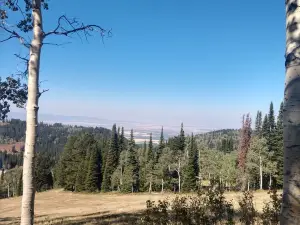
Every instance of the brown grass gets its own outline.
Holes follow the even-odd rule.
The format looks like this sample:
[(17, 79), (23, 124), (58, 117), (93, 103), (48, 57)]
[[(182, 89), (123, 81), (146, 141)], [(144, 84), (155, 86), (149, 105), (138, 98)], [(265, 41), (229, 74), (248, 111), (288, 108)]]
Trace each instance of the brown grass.
[[(146, 201), (151, 200), (156, 201), (167, 197), (171, 198), (175, 196), (174, 194), (160, 194), (156, 193), (150, 194), (120, 194), (116, 193), (112, 194), (83, 194), (67, 192), (60, 190), (54, 190), (36, 194), (35, 209), (35, 224), (133, 224), (140, 212), (146, 208)], [(17, 198), (4, 199), (0, 200), (0, 224), (18, 224), (19, 220), (20, 212), (21, 197), (15, 197)], [(261, 211), (264, 203), (270, 199), (266, 191), (254, 192), (254, 201), (256, 209)], [(236, 192), (230, 192), (225, 194), (227, 200), (233, 200), (233, 204), (236, 210), (238, 207), (238, 200), (242, 193)]]

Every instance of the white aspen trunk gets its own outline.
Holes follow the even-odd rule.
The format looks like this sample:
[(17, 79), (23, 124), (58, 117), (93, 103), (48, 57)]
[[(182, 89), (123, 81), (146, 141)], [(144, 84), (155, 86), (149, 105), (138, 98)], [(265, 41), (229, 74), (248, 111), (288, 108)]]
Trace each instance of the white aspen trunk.
[(162, 178), (162, 183), (161, 190), (162, 194), (164, 191), (164, 180)]
[(121, 187), (123, 183), (123, 181), (122, 176), (123, 178), (122, 165), (121, 167), (121, 171), (120, 182)]
[(41, 0), (33, 0), (32, 3), (33, 29), (33, 37), (30, 48), (30, 56), (28, 66), (28, 97), (27, 104), (26, 127), (26, 134), (25, 147), (23, 167), (23, 191), (21, 211), (21, 225), (33, 225), (34, 221), (34, 201), (35, 197), (34, 176), (34, 167), (35, 151), (37, 131), (38, 119), (38, 106), (39, 90), (38, 86), (39, 82), (40, 57), (42, 45), (43, 35), (42, 19), (41, 4)]
[(149, 187), (149, 193), (153, 192), (152, 191), (152, 175), (151, 175)]
[(248, 179), (247, 188), (248, 192), (250, 189), (250, 181)]
[(272, 185), (272, 175), (270, 173), (269, 180), (269, 189), (271, 189)]
[(259, 167), (260, 173), (260, 190), (264, 189), (263, 188), (262, 185), (263, 187), (263, 175), (262, 164), (262, 160), (260, 155), (259, 160), (259, 165), (260, 169)]
[(284, 164), (283, 197), (280, 222), (281, 225), (293, 225), (300, 224), (300, 203), (299, 199), (300, 193), (300, 134), (300, 81), (299, 77), (300, 71), (300, 51), (299, 47), (300, 43), (299, 27), (300, 19), (300, 12), (299, 10), (300, 0), (285, 0), (286, 12), (286, 54), (285, 52), (286, 60), (285, 65), (286, 69), (284, 97), (283, 123), (284, 143)]
[(7, 192), (8, 198), (10, 198), (10, 186), (8, 182), (8, 194)]

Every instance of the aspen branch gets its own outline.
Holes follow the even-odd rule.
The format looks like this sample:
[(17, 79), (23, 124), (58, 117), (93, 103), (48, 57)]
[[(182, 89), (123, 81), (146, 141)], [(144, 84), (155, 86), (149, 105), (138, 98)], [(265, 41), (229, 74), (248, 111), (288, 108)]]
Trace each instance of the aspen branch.
[[(102, 38), (104, 37), (107, 32), (107, 36), (111, 36), (111, 30), (108, 31), (104, 29), (98, 25), (92, 24), (88, 25), (84, 25), (84, 24), (79, 22), (76, 18), (70, 19), (63, 15), (64, 16), (60, 16), (57, 22), (57, 26), (53, 30), (46, 33), (44, 33), (44, 38), (45, 38), (51, 35), (58, 35), (65, 36), (69, 37), (75, 34), (81, 39), (80, 33), (83, 33), (87, 41), (88, 36), (92, 36), (90, 32), (95, 32), (93, 31), (99, 32)], [(65, 24), (67, 25), (63, 25), (63, 23)]]
[(14, 38), (18, 39), (22, 45), (26, 47), (27, 48), (31, 47), (30, 46), (30, 45), (26, 40), (26, 39), (19, 34), (17, 32), (6, 27), (4, 23), (3, 22), (0, 24), (0, 28), (6, 32), (6, 33), (10, 34), (10, 36), (2, 40), (0, 40), (0, 43), (2, 43)]

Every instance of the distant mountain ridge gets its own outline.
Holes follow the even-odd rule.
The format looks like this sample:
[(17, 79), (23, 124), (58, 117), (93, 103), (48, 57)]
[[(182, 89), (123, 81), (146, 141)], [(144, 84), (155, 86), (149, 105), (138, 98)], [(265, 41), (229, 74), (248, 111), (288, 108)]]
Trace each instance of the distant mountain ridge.
[[(149, 139), (149, 134), (152, 133), (154, 143), (157, 143), (159, 139), (162, 126), (164, 127), (164, 133), (165, 139), (174, 136), (178, 135), (180, 130), (180, 122), (177, 126), (169, 125), (162, 125), (146, 123), (142, 123), (135, 121), (125, 121), (117, 120), (115, 121), (107, 119), (102, 119), (94, 117), (78, 116), (55, 115), (51, 114), (39, 114), (39, 121), (50, 124), (59, 123), (71, 125), (76, 125), (88, 127), (102, 127), (110, 129), (115, 122), (117, 126), (121, 127), (123, 126), (125, 130), (125, 135), (128, 139), (130, 132), (130, 130), (133, 129), (136, 143), (141, 143)], [(215, 130), (221, 130), (216, 128), (217, 129), (204, 128), (193, 126), (185, 125), (184, 123), (184, 128), (186, 135), (190, 135), (192, 132), (195, 134), (203, 133)], [(27, 119), (25, 113), (15, 112), (11, 112), (10, 118), (14, 118), (23, 120)]]

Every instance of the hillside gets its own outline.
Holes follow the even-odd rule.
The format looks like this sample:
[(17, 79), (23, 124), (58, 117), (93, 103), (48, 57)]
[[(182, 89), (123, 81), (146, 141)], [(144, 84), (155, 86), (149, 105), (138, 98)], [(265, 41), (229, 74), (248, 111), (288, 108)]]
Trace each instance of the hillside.
[[(108, 139), (111, 135), (111, 131), (108, 129), (100, 127), (92, 127), (74, 126), (59, 124), (61, 123), (49, 124), (44, 123), (40, 122), (38, 126), (37, 148), (37, 152), (46, 152), (52, 157), (56, 160), (59, 156), (63, 149), (66, 143), (68, 138), (73, 135), (83, 132), (87, 132), (95, 135), (96, 139)], [(18, 161), (22, 162), (22, 160), (17, 158), (22, 156), (22, 154), (14, 154), (10, 157), (7, 156), (7, 153), (14, 153), (21, 152), (24, 148), (26, 122), (18, 119), (12, 119), (7, 123), (3, 124), (3, 122), (0, 127), (0, 168), (5, 167), (11, 168), (15, 166)], [(13, 164), (8, 166), (7, 163)]]
[(195, 136), (199, 144), (206, 147), (210, 149), (216, 149), (220, 151), (226, 152), (230, 152), (237, 149), (239, 140), (239, 130), (237, 129), (221, 129), (223, 130), (218, 130), (205, 133), (202, 134), (198, 134)]

